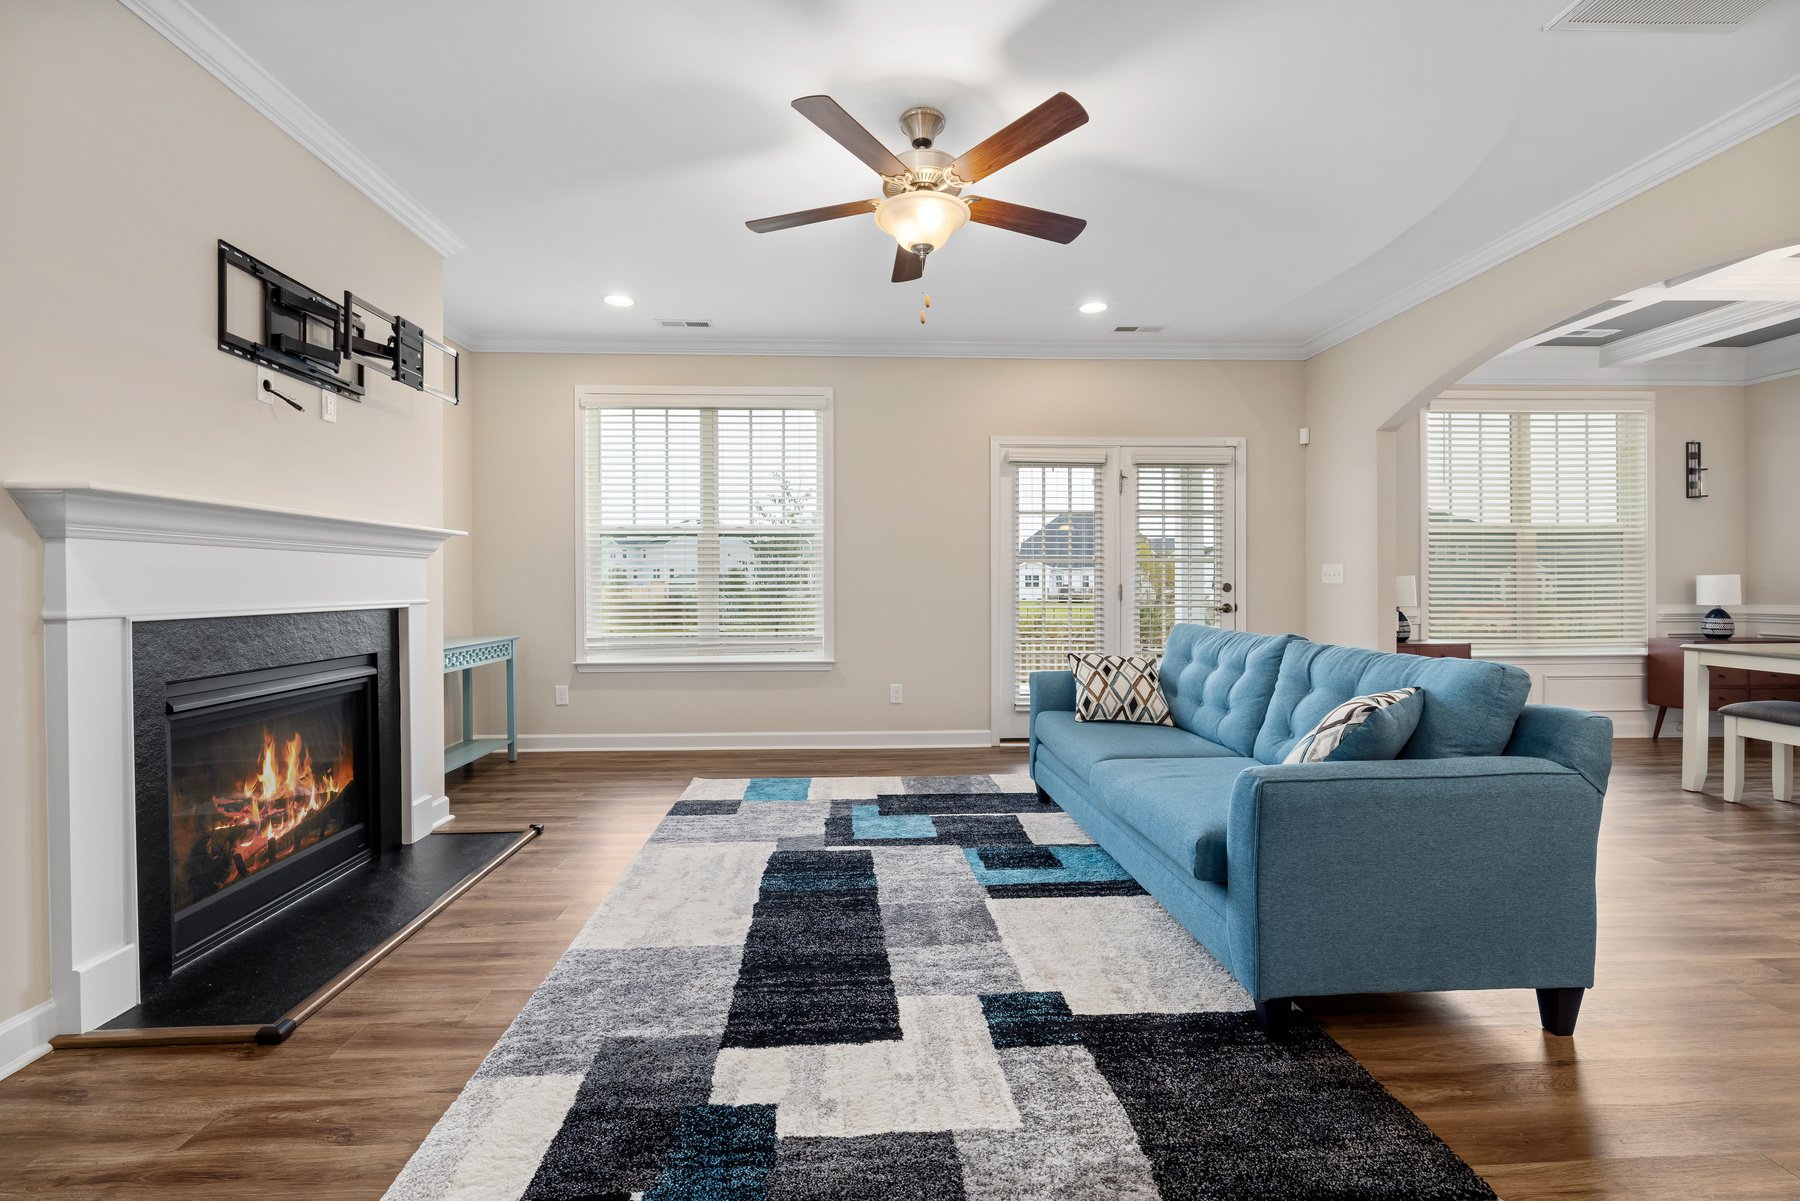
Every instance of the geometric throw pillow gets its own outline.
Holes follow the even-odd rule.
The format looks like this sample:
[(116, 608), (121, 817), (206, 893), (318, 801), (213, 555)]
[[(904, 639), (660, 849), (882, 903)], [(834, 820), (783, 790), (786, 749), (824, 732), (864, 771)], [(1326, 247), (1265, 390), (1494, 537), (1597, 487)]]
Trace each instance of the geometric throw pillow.
[(1118, 721), (1173, 725), (1172, 717), (1159, 684), (1158, 659), (1135, 656), (1070, 653), (1069, 659), (1076, 685), (1076, 721)]
[(1423, 710), (1424, 694), (1417, 686), (1355, 697), (1331, 709), (1316, 726), (1296, 743), (1282, 762), (1290, 764), (1395, 758), (1414, 733)]

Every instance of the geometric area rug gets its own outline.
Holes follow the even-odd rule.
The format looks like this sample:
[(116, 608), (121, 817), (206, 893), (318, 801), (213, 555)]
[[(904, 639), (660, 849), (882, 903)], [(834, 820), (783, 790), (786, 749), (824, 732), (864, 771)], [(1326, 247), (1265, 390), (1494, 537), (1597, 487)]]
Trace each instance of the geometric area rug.
[(633, 1198), (661, 1201), (1168, 1199), (1470, 1201), (1495, 1197), (1488, 1185), (1315, 1025), (1300, 1017), (1286, 1040), (1265, 1039), (1239, 984), (1056, 805), (1040, 802), (1028, 776), (696, 779), (388, 1191), (388, 1201)]

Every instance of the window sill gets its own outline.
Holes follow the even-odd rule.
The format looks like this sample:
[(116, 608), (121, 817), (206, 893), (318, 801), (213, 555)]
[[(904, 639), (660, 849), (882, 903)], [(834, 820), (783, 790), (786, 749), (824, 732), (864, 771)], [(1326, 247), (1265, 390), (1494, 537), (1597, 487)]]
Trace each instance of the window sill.
[(731, 659), (681, 659), (647, 660), (577, 661), (572, 665), (577, 673), (758, 672), (831, 671), (835, 666), (835, 658), (735, 658)]

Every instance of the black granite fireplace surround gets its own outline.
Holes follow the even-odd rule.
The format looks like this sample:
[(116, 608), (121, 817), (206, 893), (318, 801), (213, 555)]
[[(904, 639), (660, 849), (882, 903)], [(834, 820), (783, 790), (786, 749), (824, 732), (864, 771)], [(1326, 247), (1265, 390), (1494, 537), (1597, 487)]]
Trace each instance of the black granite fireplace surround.
[(392, 609), (136, 622), (132, 631), (140, 974), (143, 994), (150, 998), (186, 965), (219, 944), (264, 920), (279, 921), (291, 903), (399, 844), (402, 818), (398, 628)]

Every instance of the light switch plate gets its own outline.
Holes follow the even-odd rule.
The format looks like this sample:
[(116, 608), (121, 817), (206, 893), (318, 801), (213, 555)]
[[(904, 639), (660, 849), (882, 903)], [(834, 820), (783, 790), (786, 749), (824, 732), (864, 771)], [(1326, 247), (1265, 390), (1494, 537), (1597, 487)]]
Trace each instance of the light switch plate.
[(1340, 585), (1344, 583), (1344, 568), (1342, 564), (1335, 564), (1329, 563), (1322, 565), (1321, 580), (1323, 584), (1332, 585)]

